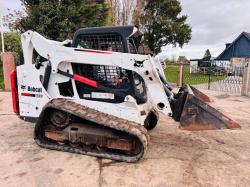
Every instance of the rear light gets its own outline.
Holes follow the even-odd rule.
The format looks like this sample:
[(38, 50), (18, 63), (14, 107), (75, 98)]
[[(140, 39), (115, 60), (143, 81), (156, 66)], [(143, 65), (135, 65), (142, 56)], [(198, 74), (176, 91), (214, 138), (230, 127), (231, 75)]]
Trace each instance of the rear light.
[(16, 70), (13, 70), (10, 75), (11, 83), (12, 100), (13, 105), (13, 109), (16, 114), (19, 115), (19, 106), (18, 95), (17, 80), (17, 74)]

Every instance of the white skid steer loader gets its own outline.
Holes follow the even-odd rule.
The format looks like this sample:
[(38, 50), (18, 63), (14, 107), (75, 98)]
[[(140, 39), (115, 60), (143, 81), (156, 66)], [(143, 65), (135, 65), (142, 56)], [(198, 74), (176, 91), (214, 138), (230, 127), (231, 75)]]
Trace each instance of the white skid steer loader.
[(142, 51), (140, 46), (143, 34), (135, 27), (129, 26), (121, 27), (105, 27), (80, 29), (75, 33), (72, 43), (59, 42), (46, 39), (36, 32), (28, 31), (21, 35), (23, 54), (23, 62), (18, 65), (11, 75), (11, 79), (13, 106), (15, 113), (26, 120), (35, 122), (34, 138), (38, 145), (46, 148), (82, 154), (128, 162), (134, 162), (142, 158), (146, 151), (149, 140), (147, 130), (153, 129), (157, 124), (159, 113), (170, 116), (179, 121), (181, 129), (194, 130), (203, 130), (229, 128), (238, 128), (238, 124), (209, 105), (209, 98), (198, 90), (188, 85), (183, 86), (178, 93), (174, 93), (170, 85), (166, 82), (161, 65), (149, 55), (137, 54)]

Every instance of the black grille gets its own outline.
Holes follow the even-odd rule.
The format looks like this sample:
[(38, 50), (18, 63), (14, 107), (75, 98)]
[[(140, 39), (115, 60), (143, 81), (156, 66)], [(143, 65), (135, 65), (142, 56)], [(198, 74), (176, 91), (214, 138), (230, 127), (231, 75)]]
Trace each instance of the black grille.
[(75, 47), (80, 48), (93, 49), (98, 50), (111, 51), (120, 52), (124, 52), (124, 48), (122, 38), (119, 34), (115, 33), (108, 33), (106, 34), (86, 34), (80, 35), (77, 37)]
[[(108, 102), (119, 103), (124, 101), (126, 95), (130, 95), (134, 97), (138, 104), (145, 103), (147, 99), (146, 95), (145, 84), (143, 80), (137, 73), (115, 66), (92, 65), (84, 64), (76, 64), (72, 63), (74, 73), (95, 81), (105, 89), (105, 91), (99, 87), (96, 88), (76, 81), (76, 86), (79, 97), (85, 99), (103, 101)], [(104, 93), (113, 93), (114, 97), (110, 98), (105, 98)], [(100, 93), (99, 95), (102, 95), (101, 98), (97, 98), (95, 94), (97, 94)]]
[(127, 79), (127, 81), (129, 81), (128, 79), (129, 75), (129, 71), (115, 66), (110, 66), (92, 65), (83, 65), (84, 69), (79, 69), (81, 75), (85, 77), (88, 77), (89, 79), (97, 81), (100, 84), (106, 87), (113, 88), (117, 88), (120, 82), (123, 80)]

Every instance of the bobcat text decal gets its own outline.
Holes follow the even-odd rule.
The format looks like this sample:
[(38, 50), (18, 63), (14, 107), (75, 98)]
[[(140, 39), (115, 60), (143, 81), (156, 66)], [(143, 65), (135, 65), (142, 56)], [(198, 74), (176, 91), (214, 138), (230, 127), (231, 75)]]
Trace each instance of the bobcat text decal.
[[(21, 96), (32, 97), (36, 97), (41, 98), (44, 96), (41, 94), (34, 94), (37, 93), (42, 93), (42, 88), (39, 88), (32, 86), (21, 85), (21, 90), (25, 92), (23, 92), (22, 91)], [(29, 92), (34, 92), (32, 93)]]

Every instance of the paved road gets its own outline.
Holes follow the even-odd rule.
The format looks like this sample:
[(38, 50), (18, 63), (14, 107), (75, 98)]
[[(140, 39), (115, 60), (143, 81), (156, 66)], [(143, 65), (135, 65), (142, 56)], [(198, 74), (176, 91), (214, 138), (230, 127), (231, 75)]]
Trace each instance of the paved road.
[(11, 111), (11, 105), (10, 94), (5, 92), (0, 92), (0, 186), (65, 186), (107, 187), (112, 186), (144, 187), (149, 186), (154, 187), (171, 186), (238, 186), (245, 187), (250, 186), (250, 98), (222, 95), (215, 92), (209, 92), (209, 94), (214, 100), (214, 105), (219, 106), (222, 111), (226, 111), (230, 116), (241, 124), (242, 128), (235, 130), (226, 130), (195, 132), (184, 131), (177, 128), (178, 123), (169, 118), (162, 117), (158, 126), (150, 132), (151, 140), (148, 152), (145, 158), (137, 163), (133, 164), (114, 162), (110, 160), (99, 159), (92, 157), (43, 149), (37, 146), (33, 140), (33, 124), (25, 122), (17, 118)]

